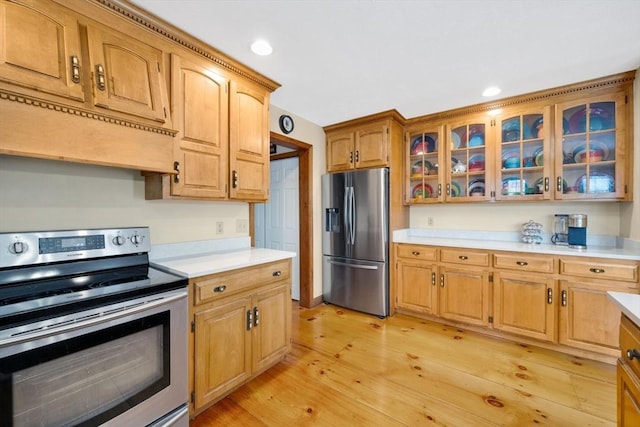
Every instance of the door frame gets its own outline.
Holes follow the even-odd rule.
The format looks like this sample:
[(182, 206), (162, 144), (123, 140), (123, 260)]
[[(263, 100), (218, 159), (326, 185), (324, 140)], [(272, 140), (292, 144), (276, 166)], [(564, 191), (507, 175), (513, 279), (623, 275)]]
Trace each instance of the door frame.
[[(298, 255), (300, 271), (300, 299), (298, 304), (302, 307), (309, 308), (316, 304), (313, 297), (313, 182), (312, 178), (313, 166), (313, 146), (277, 133), (270, 132), (270, 143), (296, 150), (291, 152), (272, 155), (270, 159), (274, 160), (291, 157), (298, 157), (299, 161), (299, 238), (300, 250)], [(253, 203), (249, 203), (249, 227), (252, 247), (256, 244), (254, 231), (255, 223), (255, 207)]]

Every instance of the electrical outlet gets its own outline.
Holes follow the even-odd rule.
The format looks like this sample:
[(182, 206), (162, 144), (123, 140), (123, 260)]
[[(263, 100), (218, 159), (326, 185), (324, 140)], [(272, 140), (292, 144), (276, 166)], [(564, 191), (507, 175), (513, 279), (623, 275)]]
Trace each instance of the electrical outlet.
[(246, 219), (237, 219), (236, 222), (236, 232), (241, 233), (247, 233), (248, 231), (248, 220)]
[(428, 217), (427, 222), (428, 226), (432, 226), (434, 225), (434, 221), (433, 217)]
[(224, 224), (222, 221), (218, 221), (217, 223), (216, 221), (216, 234), (223, 234), (224, 232)]

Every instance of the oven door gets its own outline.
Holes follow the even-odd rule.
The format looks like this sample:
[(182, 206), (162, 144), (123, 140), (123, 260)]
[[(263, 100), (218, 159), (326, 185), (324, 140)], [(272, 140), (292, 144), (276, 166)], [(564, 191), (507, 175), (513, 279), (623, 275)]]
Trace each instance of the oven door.
[(170, 420), (182, 419), (181, 425), (186, 425), (187, 375), (187, 294), (184, 288), (72, 315), (75, 319), (61, 318), (58, 326), (49, 320), (44, 331), (36, 326), (30, 331), (0, 344), (0, 426), (115, 426), (178, 425)]

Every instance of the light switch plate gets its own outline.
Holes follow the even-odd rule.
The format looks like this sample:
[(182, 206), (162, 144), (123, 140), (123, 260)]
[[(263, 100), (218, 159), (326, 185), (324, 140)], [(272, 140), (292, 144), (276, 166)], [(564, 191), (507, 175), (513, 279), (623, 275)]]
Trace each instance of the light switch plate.
[(248, 231), (248, 220), (246, 219), (237, 219), (236, 222), (236, 232), (241, 233), (247, 233)]

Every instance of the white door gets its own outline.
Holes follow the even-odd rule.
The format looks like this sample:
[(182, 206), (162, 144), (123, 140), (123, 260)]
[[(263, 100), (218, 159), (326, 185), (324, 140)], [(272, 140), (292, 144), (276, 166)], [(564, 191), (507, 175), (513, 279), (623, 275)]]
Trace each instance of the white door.
[(292, 299), (299, 300), (300, 296), (299, 275), (299, 194), (298, 157), (287, 158), (270, 162), (270, 198), (267, 204), (255, 204), (255, 246), (296, 252), (296, 256), (292, 261)]

